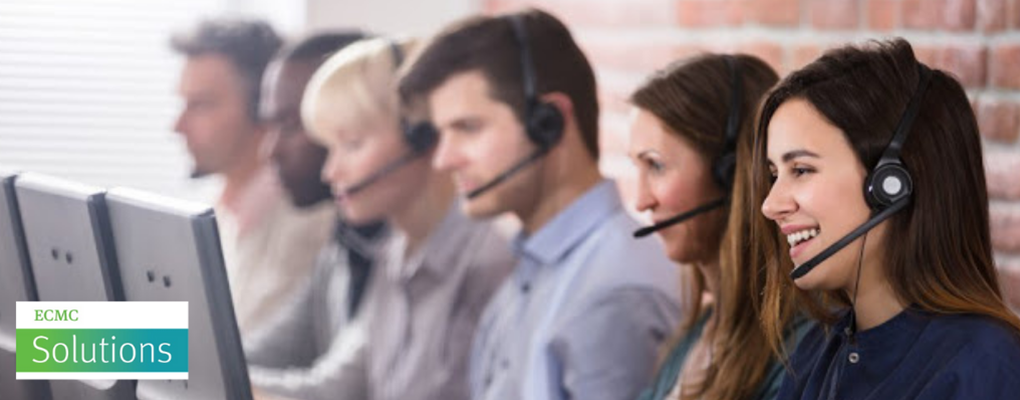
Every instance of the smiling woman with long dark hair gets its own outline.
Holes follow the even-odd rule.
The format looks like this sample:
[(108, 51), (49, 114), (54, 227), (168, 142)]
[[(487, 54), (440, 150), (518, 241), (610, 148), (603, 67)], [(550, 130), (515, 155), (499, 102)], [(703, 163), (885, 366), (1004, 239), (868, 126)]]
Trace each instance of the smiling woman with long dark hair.
[(834, 50), (781, 81), (764, 102), (755, 143), (752, 193), (763, 211), (753, 220), (753, 247), (768, 261), (763, 317), (764, 329), (773, 344), (781, 341), (782, 292), (793, 284), (800, 290), (800, 300), (827, 324), (810, 332), (789, 359), (789, 372), (778, 397), (785, 399), (1013, 399), (1020, 393), (1020, 320), (1003, 304), (992, 256), (987, 197), (980, 136), (967, 96), (958, 82), (942, 71), (932, 70), (917, 61), (909, 44), (902, 39)]

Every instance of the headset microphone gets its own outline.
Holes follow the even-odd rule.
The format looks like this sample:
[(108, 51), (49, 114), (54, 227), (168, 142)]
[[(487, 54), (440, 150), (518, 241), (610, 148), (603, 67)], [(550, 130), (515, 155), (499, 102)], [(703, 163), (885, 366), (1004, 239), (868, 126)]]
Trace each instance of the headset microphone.
[(713, 177), (716, 183), (726, 194), (725, 196), (650, 226), (641, 228), (633, 233), (633, 238), (641, 238), (658, 231), (683, 222), (698, 215), (726, 205), (729, 199), (729, 194), (732, 190), (736, 160), (736, 143), (741, 123), (740, 111), (743, 104), (743, 91), (738, 62), (734, 56), (725, 56), (731, 75), (731, 91), (729, 113), (727, 119), (723, 154), (713, 161), (712, 169)]
[(358, 182), (345, 188), (342, 194), (345, 196), (350, 196), (363, 190), (389, 174), (409, 163), (427, 154), (428, 150), (432, 148), (436, 143), (438, 139), (438, 134), (432, 125), (426, 122), (422, 122), (411, 128), (404, 128), (405, 138), (411, 149), (402, 156), (384, 166)]
[(907, 206), (910, 202), (910, 198), (905, 198), (872, 216), (864, 223), (808, 261), (794, 268), (791, 274), (791, 278), (795, 280), (801, 278), (812, 270), (822, 262), (862, 235), (866, 233), (879, 224)]
[(794, 268), (790, 275), (795, 280), (804, 276), (824, 261), (856, 239), (910, 204), (913, 184), (910, 176), (898, 154), (919, 111), (921, 102), (930, 83), (932, 71), (922, 63), (918, 63), (918, 85), (904, 113), (890, 142), (879, 161), (866, 178), (864, 188), (865, 199), (872, 210), (872, 216), (864, 223), (808, 261)]
[(492, 189), (521, 170), (525, 167), (538, 160), (546, 154), (547, 150), (542, 149), (538, 149), (500, 174), (496, 177), (485, 184), (467, 193), (465, 197), (468, 199), (472, 199), (477, 197)]
[[(427, 154), (438, 142), (438, 132), (432, 124), (426, 121), (411, 125), (403, 116), (399, 121), (405, 144), (411, 149), (402, 156), (390, 162), (360, 181), (343, 189), (342, 196), (351, 196), (363, 190), (389, 174), (409, 163)], [(399, 68), (404, 58), (403, 51), (397, 41), (390, 41), (391, 54), (395, 68)]]
[(650, 226), (639, 229), (633, 233), (634, 238), (641, 238), (655, 232), (685, 221), (693, 217), (703, 213), (722, 206), (727, 203), (727, 198), (722, 198), (703, 205), (691, 210)]
[(531, 154), (516, 163), (482, 186), (471, 191), (464, 196), (468, 199), (473, 199), (494, 188), (525, 168), (545, 156), (562, 139), (564, 126), (564, 117), (558, 108), (551, 103), (543, 102), (538, 99), (536, 79), (527, 31), (524, 21), (520, 15), (514, 14), (505, 17), (509, 22), (514, 36), (520, 48), (520, 55), (525, 111), (523, 123), (526, 135), (537, 147)]

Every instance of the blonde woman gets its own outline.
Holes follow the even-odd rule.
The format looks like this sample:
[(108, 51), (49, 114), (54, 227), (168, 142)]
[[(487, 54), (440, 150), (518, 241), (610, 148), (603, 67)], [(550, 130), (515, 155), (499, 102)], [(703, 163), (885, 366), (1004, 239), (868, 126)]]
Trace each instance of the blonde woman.
[(315, 139), (330, 150), (323, 173), (346, 220), (354, 224), (384, 219), (393, 230), (378, 253), (359, 329), (354, 329), (355, 343), (331, 354), (320, 375), (328, 384), (318, 386), (314, 393), (280, 390), (275, 393), (302, 398), (397, 399), (468, 399), (467, 365), (470, 343), (480, 312), (514, 262), (507, 243), (488, 223), (470, 221), (460, 213), (449, 176), (429, 168), (435, 140), (434, 132), (422, 124), (413, 129), (401, 113), (395, 87), (397, 68), (412, 44), (384, 39), (371, 39), (352, 44), (326, 61), (310, 80), (302, 102), (302, 119)]

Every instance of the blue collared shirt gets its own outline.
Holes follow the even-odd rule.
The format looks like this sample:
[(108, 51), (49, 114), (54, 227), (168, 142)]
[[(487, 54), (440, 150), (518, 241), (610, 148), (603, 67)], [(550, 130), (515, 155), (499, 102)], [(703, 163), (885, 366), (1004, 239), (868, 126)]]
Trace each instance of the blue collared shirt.
[(607, 180), (592, 188), (530, 237), (519, 234), (513, 245), (520, 260), (513, 273), (500, 288), (484, 313), (475, 340), (471, 362), (472, 398), (478, 400), (518, 400), (527, 398), (605, 400), (634, 399), (651, 380), (659, 346), (680, 321), (680, 268), (668, 260), (658, 240), (634, 240), (631, 232), (640, 227), (624, 210), (614, 184)]

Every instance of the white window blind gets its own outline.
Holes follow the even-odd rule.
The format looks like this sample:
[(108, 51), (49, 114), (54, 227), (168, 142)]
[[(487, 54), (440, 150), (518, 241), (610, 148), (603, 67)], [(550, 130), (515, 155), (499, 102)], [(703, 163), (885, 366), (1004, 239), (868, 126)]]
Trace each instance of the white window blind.
[(173, 32), (191, 26), (201, 18), (222, 13), (227, 4), (226, 0), (0, 0), (0, 165), (24, 171), (40, 172), (99, 186), (127, 186), (194, 200), (212, 201), (218, 181), (195, 182), (187, 178), (190, 162), (181, 140), (171, 129), (180, 104), (175, 92), (182, 60), (169, 49), (168, 40)]

